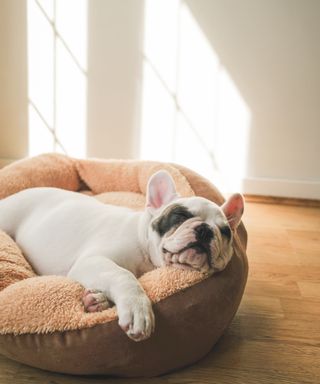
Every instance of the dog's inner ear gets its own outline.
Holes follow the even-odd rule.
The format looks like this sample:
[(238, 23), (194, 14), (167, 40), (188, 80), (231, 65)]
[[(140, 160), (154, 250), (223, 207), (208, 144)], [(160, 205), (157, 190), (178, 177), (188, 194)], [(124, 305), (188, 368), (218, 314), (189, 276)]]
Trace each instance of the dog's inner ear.
[(146, 203), (146, 207), (153, 211), (160, 208), (165, 205), (176, 199), (178, 195), (176, 191), (175, 183), (169, 173), (165, 171), (159, 171), (152, 175), (148, 182), (147, 191)]
[(244, 211), (244, 199), (242, 195), (240, 194), (234, 194), (222, 205), (222, 209), (228, 221), (230, 227), (233, 231), (238, 226), (241, 220), (242, 215)]

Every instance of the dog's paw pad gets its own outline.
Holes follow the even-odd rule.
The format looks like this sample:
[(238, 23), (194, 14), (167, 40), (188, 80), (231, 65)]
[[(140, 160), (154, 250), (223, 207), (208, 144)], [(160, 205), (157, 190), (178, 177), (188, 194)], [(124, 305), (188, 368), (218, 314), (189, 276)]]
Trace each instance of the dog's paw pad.
[(84, 303), (84, 308), (86, 312), (97, 312), (102, 311), (110, 307), (110, 304), (105, 294), (101, 291), (93, 289), (86, 289), (84, 292), (82, 299), (83, 305)]

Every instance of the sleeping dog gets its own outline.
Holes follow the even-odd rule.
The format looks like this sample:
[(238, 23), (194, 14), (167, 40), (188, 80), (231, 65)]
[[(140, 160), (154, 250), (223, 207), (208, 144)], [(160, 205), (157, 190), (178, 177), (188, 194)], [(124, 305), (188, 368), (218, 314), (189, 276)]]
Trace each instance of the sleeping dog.
[(151, 303), (137, 279), (142, 274), (157, 267), (169, 265), (179, 268), (210, 272), (223, 270), (232, 256), (233, 232), (241, 220), (244, 206), (243, 197), (239, 194), (232, 195), (221, 207), (202, 197), (181, 198), (177, 193), (174, 182), (169, 173), (160, 170), (150, 178), (147, 186), (146, 209), (140, 213), (127, 208), (106, 205), (91, 197), (77, 193), (53, 188), (33, 188), (24, 190), (0, 201), (0, 228), (9, 234), (18, 244), (38, 275), (64, 275), (81, 283), (85, 288), (83, 303), (86, 311), (91, 312), (105, 310), (113, 301), (117, 308), (120, 326), (132, 340), (138, 341), (148, 338), (154, 329), (155, 321)]

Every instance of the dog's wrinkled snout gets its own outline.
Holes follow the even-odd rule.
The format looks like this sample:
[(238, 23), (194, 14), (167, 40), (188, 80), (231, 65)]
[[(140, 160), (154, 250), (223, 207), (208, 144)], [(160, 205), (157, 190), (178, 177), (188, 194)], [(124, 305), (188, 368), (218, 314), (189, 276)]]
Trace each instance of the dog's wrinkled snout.
[(178, 268), (189, 269), (194, 269), (203, 271), (207, 270), (210, 266), (209, 258), (211, 258), (211, 242), (214, 238), (213, 228), (198, 217), (194, 217), (186, 221), (182, 224), (173, 232), (164, 237), (161, 246), (162, 253), (165, 265), (173, 265)]
[(197, 241), (201, 243), (208, 243), (212, 240), (214, 235), (213, 232), (212, 228), (206, 223), (202, 223), (194, 229), (196, 238)]

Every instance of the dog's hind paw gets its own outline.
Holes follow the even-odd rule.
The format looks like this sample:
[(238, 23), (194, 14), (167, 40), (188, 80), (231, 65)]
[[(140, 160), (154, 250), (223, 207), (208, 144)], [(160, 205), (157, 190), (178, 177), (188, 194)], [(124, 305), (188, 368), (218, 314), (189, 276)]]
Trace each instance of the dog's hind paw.
[(83, 305), (84, 303), (84, 308), (86, 312), (97, 312), (102, 311), (109, 308), (110, 304), (105, 294), (101, 291), (94, 289), (85, 289), (82, 299)]

